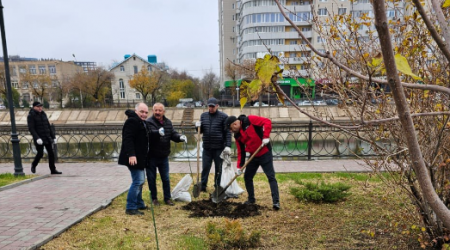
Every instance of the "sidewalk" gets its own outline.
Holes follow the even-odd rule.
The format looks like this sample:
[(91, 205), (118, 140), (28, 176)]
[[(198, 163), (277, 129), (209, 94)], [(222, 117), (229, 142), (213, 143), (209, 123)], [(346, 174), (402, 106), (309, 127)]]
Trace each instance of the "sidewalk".
[[(7, 188), (0, 188), (0, 249), (10, 250), (21, 249), (36, 249), (60, 234), (89, 215), (109, 205), (114, 198), (127, 191), (131, 182), (130, 174), (126, 167), (118, 165), (114, 162), (98, 162), (94, 163), (58, 163), (56, 168), (64, 173), (60, 175), (49, 175), (48, 163), (42, 163), (38, 165), (36, 174), (42, 176), (20, 185), (14, 185)], [(366, 172), (371, 171), (362, 161), (348, 160), (325, 160), (321, 161), (274, 161), (276, 173), (295, 172)], [(189, 162), (170, 162), (170, 173), (190, 173)], [(14, 163), (0, 163), (0, 173), (14, 173)], [(24, 173), (31, 174), (29, 163), (23, 163)], [(197, 165), (195, 160), (190, 163), (192, 172), (196, 173)], [(173, 188), (177, 183), (172, 183)]]

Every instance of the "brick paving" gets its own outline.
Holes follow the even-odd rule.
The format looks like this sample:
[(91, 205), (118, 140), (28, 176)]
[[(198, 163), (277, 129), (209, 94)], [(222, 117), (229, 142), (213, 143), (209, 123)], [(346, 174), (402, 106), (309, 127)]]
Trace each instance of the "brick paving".
[[(23, 249), (36, 249), (60, 234), (89, 215), (107, 206), (117, 196), (128, 190), (131, 180), (127, 167), (119, 166), (114, 162), (97, 162), (95, 163), (58, 163), (56, 168), (64, 173), (60, 175), (49, 175), (48, 163), (42, 163), (38, 165), (36, 174), (40, 177), (0, 189), (0, 249), (10, 250)], [(362, 161), (348, 160), (323, 160), (319, 161), (274, 161), (276, 173), (291, 172), (364, 172), (371, 171)], [(170, 162), (170, 173), (190, 173), (188, 162)], [(14, 163), (0, 163), (0, 173), (14, 173)], [(24, 174), (30, 174), (30, 163), (23, 163)], [(193, 172), (196, 173), (196, 161), (192, 160), (190, 164)]]

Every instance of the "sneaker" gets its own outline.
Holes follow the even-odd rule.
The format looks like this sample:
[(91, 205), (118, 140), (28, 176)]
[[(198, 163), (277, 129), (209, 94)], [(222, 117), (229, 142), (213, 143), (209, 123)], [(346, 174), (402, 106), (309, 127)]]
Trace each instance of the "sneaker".
[(31, 171), (32, 173), (36, 173), (36, 166), (31, 166)]
[(160, 206), (160, 204), (158, 200), (157, 199), (153, 199), (152, 202), (153, 205), (156, 206)]
[(144, 213), (136, 209), (126, 209), (126, 214), (129, 215), (144, 215)]
[(146, 206), (138, 208), (138, 210), (147, 210), (148, 208), (148, 206)]
[(165, 204), (167, 205), (174, 206), (175, 204), (169, 199), (170, 200), (165, 200)]
[(244, 202), (245, 205), (249, 205), (257, 203), (255, 201), (251, 201), (247, 200), (248, 201)]
[(56, 169), (52, 171), (51, 170), (51, 174), (62, 174), (62, 172), (58, 171)]
[(280, 204), (278, 203), (274, 203), (273, 205), (273, 209), (276, 211), (278, 211), (280, 208)]

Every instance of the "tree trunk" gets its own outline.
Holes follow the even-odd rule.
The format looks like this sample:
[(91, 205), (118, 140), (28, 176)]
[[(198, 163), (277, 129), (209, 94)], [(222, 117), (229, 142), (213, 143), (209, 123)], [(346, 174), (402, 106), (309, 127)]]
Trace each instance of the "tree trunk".
[(385, 4), (384, 0), (374, 0), (373, 3), (375, 18), (375, 24), (379, 37), (383, 58), (386, 68), (388, 81), (392, 91), (397, 111), (403, 128), (404, 128), (406, 140), (409, 151), (409, 156), (411, 160), (413, 168), (417, 176), (420, 187), (422, 190), (424, 197), (439, 219), (443, 221), (445, 227), (450, 228), (450, 212), (436, 193), (431, 182), (416, 136), (414, 126), (401, 82), (397, 72), (397, 68), (395, 63), (393, 50), (386, 14)]

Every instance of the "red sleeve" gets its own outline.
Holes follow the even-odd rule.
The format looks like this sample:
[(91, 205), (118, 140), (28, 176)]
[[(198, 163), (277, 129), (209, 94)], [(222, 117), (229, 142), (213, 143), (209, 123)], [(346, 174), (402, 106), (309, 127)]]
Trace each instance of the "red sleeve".
[(271, 120), (267, 118), (258, 116), (250, 115), (249, 114), (248, 118), (251, 124), (258, 126), (262, 126), (263, 128), (263, 139), (266, 138), (270, 138), (270, 134), (272, 126), (271, 124)]

